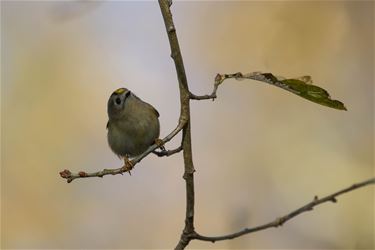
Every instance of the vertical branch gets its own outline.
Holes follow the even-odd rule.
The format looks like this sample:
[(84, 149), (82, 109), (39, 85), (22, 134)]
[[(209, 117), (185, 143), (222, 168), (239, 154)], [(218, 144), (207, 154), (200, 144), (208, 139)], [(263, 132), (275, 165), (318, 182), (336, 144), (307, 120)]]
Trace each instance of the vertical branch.
[(168, 0), (158, 0), (159, 4), (164, 21), (171, 49), (171, 56), (174, 61), (178, 78), (180, 97), (181, 110), (180, 113), (180, 122), (187, 122), (183, 130), (182, 146), (183, 150), (184, 166), (184, 177), (186, 184), (186, 206), (185, 227), (178, 243), (175, 249), (184, 249), (189, 243), (194, 232), (194, 167), (192, 158), (191, 135), (190, 110), (190, 94), (182, 57), (171, 12), (170, 11), (170, 4)]

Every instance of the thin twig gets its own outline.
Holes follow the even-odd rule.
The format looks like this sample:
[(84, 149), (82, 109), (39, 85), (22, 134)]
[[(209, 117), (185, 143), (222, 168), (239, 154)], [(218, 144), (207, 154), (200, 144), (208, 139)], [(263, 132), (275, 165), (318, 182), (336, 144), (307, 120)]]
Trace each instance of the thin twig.
[(194, 239), (213, 242), (232, 239), (239, 237), (243, 235), (248, 234), (259, 231), (274, 227), (278, 227), (283, 225), (286, 222), (302, 213), (313, 210), (314, 207), (319, 205), (323, 203), (330, 202), (336, 203), (337, 201), (336, 197), (348, 192), (358, 189), (365, 186), (375, 184), (375, 177), (370, 179), (359, 183), (354, 184), (349, 187), (322, 198), (315, 196), (313, 200), (305, 205), (291, 212), (284, 216), (278, 218), (271, 222), (258, 226), (251, 228), (246, 228), (238, 232), (231, 234), (220, 236), (204, 236), (197, 233), (191, 235), (191, 238)]
[(217, 98), (217, 94), (216, 93), (218, 89), (219, 85), (221, 85), (226, 79), (230, 79), (233, 78), (237, 80), (241, 80), (248, 79), (260, 81), (270, 83), (263, 75), (262, 73), (258, 72), (253, 72), (245, 74), (240, 73), (242, 72), (236, 72), (238, 73), (226, 74), (217, 74), (214, 81), (214, 87), (212, 93), (209, 95), (203, 95), (199, 96), (194, 94), (190, 92), (190, 99), (195, 100), (202, 100), (211, 99), (213, 100)]
[(190, 99), (196, 100), (200, 100), (211, 99), (214, 101), (217, 97), (216, 93), (218, 88), (221, 83), (225, 80), (221, 74), (217, 74), (215, 78), (214, 87), (212, 93), (210, 95), (206, 95), (198, 96), (190, 92), (189, 95), (190, 95)]
[[(60, 176), (65, 179), (66, 179), (68, 183), (72, 182), (75, 179), (81, 178), (98, 177), (102, 178), (103, 176), (108, 175), (113, 175), (122, 174), (126, 172), (130, 172), (130, 170), (133, 169), (126, 166), (121, 166), (123, 167), (112, 169), (103, 169), (103, 170), (91, 173), (87, 173), (86, 171), (80, 171), (77, 173), (73, 173), (70, 171), (66, 169), (60, 172)], [(169, 134), (164, 138), (162, 140), (164, 144), (169, 141), (175, 136), (183, 129), (187, 122), (186, 120), (180, 119), (180, 121), (176, 128)], [(133, 167), (138, 163), (145, 157), (159, 147), (160, 147), (160, 145), (154, 144), (151, 146), (144, 152), (140, 155), (134, 158), (130, 161)]]
[(240, 72), (236, 72), (238, 73), (226, 74), (217, 74), (214, 81), (214, 87), (212, 93), (209, 95), (196, 95), (190, 92), (190, 99), (195, 100), (202, 100), (211, 99), (213, 100), (217, 98), (217, 94), (216, 93), (218, 89), (219, 85), (220, 85), (227, 79), (231, 79), (241, 80), (248, 79), (265, 82), (270, 83), (263, 75), (261, 72), (253, 72), (245, 74), (244, 74)]
[(177, 148), (172, 150), (168, 150), (156, 151), (156, 150), (151, 153), (155, 153), (154, 154), (160, 157), (164, 157), (164, 156), (168, 157), (174, 154), (181, 152), (183, 148), (182, 149), (182, 145)]
[(214, 83), (214, 87), (212, 93), (209, 95), (201, 95), (199, 96), (189, 92), (190, 99), (195, 100), (201, 100), (212, 99), (213, 101), (217, 98), (217, 94), (216, 93), (220, 84), (225, 80), (228, 78), (231, 78), (235, 76), (235, 74), (220, 74), (218, 73), (215, 78)]

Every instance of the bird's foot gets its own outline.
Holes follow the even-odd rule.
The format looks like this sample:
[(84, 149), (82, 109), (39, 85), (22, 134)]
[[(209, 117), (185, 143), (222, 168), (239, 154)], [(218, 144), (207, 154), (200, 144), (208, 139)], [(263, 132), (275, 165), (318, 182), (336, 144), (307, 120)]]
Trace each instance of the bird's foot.
[(158, 147), (159, 145), (159, 147), (162, 151), (166, 151), (165, 147), (164, 146), (164, 141), (162, 139), (158, 138), (156, 140), (155, 138), (155, 143)]
[(131, 171), (133, 169), (134, 165), (131, 161), (127, 156), (125, 156), (123, 157), (124, 161), (124, 167), (123, 165), (122, 169), (124, 172), (128, 172), (130, 176), (131, 174), (130, 170)]

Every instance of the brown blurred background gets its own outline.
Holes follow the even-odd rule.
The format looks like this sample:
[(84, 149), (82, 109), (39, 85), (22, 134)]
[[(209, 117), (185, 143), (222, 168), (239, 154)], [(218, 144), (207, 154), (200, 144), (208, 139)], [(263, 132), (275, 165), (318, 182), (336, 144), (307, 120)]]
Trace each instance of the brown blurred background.
[[(106, 140), (106, 102), (112, 91), (121, 86), (127, 87), (159, 109), (163, 136), (176, 126), (179, 113), (177, 80), (160, 11), (157, 2), (49, 2), (1, 1), (1, 248), (58, 248), (99, 249), (132, 248), (173, 248), (179, 237), (184, 224), (185, 194), (181, 155), (160, 159), (152, 154), (140, 163), (130, 176), (107, 176), (102, 179), (86, 179), (67, 184), (57, 173), (64, 169), (93, 171), (121, 166), (121, 162), (108, 148)], [(313, 199), (314, 195), (322, 196), (372, 176), (374, 172), (374, 2), (327, 1), (319, 2), (176, 2), (172, 8), (191, 90), (197, 94), (211, 93), (215, 73), (262, 71), (289, 77), (312, 75), (315, 83), (346, 104), (348, 111), (344, 112), (323, 107), (271, 86), (253, 81), (227, 81), (219, 88), (217, 101), (192, 102), (192, 124), (194, 161), (196, 170), (196, 228), (201, 234), (212, 235), (224, 234), (270, 221)], [(291, 221), (282, 227), (215, 244), (193, 241), (189, 248), (305, 249), (374, 249), (374, 188), (368, 187), (339, 197), (337, 204), (325, 204)], [(179, 137), (166, 146), (170, 148), (179, 143)]]

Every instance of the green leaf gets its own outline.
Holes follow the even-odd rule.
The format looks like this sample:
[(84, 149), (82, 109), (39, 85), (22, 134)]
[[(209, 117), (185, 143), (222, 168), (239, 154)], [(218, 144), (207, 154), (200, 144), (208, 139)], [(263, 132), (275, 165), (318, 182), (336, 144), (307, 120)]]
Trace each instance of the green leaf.
[(304, 76), (299, 78), (285, 79), (281, 77), (277, 77), (270, 73), (265, 73), (255, 72), (248, 74), (235, 73), (236, 79), (241, 78), (246, 78), (264, 82), (281, 88), (313, 102), (329, 107), (341, 110), (347, 110), (343, 103), (337, 100), (333, 100), (325, 89), (315, 85), (311, 85), (312, 81), (310, 76)]
[(324, 89), (318, 86), (307, 84), (304, 82), (300, 80), (294, 79), (287, 79), (280, 82), (284, 83), (283, 84), (287, 85), (290, 89), (294, 91), (293, 93), (311, 101), (322, 105), (341, 110), (347, 110), (343, 103), (337, 100), (332, 100), (328, 92)]

